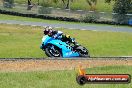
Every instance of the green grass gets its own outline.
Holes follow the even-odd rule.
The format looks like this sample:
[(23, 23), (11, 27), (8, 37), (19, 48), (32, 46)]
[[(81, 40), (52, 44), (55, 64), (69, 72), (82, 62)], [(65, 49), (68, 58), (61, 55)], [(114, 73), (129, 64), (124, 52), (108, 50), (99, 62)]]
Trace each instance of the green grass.
[[(23, 17), (17, 16), (8, 15), (4, 14), (0, 14), (0, 20), (10, 20), (23, 21), (36, 22), (40, 22), (44, 23), (42, 22), (47, 23), (53, 23), (54, 24), (58, 23), (62, 24), (60, 23), (67, 24), (72, 24), (85, 25), (89, 25), (100, 26), (104, 25), (102, 26), (108, 26), (108, 24), (101, 24), (87, 23), (73, 22), (62, 21), (52, 20), (48, 20), (36, 18)], [(123, 27), (125, 27), (123, 26), (119, 25), (121, 26), (117, 25), (112, 25), (110, 26), (114, 26), (118, 27), (116, 26)], [(124, 26), (126, 27), (130, 27), (131, 26)]]
[(41, 51), (39, 47), (41, 43), (42, 33), (42, 29), (41, 31), (39, 27), (22, 26), (14, 25), (1, 25), (0, 28), (0, 51), (3, 51), (1, 52), (0, 53), (0, 57), (43, 57), (44, 55), (42, 51)]
[[(76, 71), (71, 70), (65, 70), (63, 71), (45, 71), (23, 72), (0, 72), (0, 88), (131, 88), (132, 84), (132, 83), (128, 84), (86, 84), (82, 86), (78, 85), (76, 82)], [(87, 71), (88, 74), (128, 74), (132, 75), (132, 69), (131, 71), (132, 66), (108, 66), (106, 67), (88, 68)]]
[[(35, 18), (24, 17), (16, 16), (8, 15), (4, 14), (0, 14), (0, 20), (12, 20), (23, 21), (27, 21), (36, 22), (40, 22), (53, 23), (63, 23), (61, 22), (67, 23), (63, 21), (51, 20), (47, 20)], [(74, 23), (74, 22), (73, 21), (73, 23)]]
[[(28, 26), (12, 25), (0, 24), (0, 57), (3, 58), (3, 57), (5, 58), (24, 57), (22, 58), (30, 57), (34, 57), (41, 58), (46, 57), (46, 56), (40, 48), (39, 48), (41, 43), (41, 39), (43, 35), (42, 27), (34, 27)], [(89, 49), (91, 56), (132, 56), (132, 33), (110, 32), (100, 32), (90, 31), (84, 30), (86, 31), (78, 30), (70, 30), (64, 29), (60, 28), (62, 29), (57, 29), (62, 31), (66, 34), (68, 34), (72, 37), (76, 38), (77, 42)]]

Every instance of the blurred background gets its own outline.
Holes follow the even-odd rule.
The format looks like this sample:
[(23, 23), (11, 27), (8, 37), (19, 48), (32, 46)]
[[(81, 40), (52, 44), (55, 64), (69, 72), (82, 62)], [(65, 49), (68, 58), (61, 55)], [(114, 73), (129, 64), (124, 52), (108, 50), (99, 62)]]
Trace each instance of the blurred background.
[(125, 24), (132, 25), (132, 0), (1, 0), (0, 3), (0, 10), (15, 12), (23, 13), (24, 14), (32, 14), (48, 16), (55, 17), (62, 17), (73, 18), (78, 20), (81, 22), (98, 22), (114, 24), (114, 23), (121, 24)]

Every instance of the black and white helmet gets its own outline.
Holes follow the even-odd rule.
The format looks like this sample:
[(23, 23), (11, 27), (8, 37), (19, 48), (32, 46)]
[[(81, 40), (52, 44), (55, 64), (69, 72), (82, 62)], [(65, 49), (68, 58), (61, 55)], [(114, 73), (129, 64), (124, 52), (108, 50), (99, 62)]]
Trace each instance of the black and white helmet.
[(52, 28), (53, 27), (48, 26), (46, 27), (45, 27), (43, 32), (44, 32), (45, 35), (49, 34), (51, 32)]

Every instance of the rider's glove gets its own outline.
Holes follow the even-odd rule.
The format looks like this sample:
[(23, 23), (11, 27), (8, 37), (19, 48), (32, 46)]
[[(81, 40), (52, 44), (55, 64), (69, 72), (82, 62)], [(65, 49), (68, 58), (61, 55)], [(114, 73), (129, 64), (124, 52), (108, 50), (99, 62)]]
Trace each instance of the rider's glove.
[(70, 38), (70, 35), (66, 35), (66, 38)]

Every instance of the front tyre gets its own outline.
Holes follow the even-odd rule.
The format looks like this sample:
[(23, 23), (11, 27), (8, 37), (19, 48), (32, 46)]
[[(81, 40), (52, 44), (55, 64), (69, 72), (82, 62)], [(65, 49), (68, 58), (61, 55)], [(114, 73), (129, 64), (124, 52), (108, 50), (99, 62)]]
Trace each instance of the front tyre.
[(89, 51), (84, 47), (81, 47), (83, 48), (78, 51), (78, 52), (81, 58), (82, 57), (90, 57)]
[(49, 57), (62, 57), (61, 52), (59, 48), (53, 45), (49, 45), (47, 46), (46, 46), (45, 50), (45, 54)]

